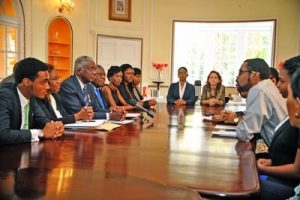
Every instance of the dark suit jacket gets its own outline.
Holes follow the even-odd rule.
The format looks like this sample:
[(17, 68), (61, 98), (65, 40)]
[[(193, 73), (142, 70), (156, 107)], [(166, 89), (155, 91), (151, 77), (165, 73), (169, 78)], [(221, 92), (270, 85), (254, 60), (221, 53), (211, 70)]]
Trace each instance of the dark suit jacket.
[[(62, 83), (61, 89), (59, 93), (61, 95), (62, 103), (63, 106), (69, 114), (74, 114), (80, 111), (81, 108), (85, 106), (83, 98), (82, 88), (81, 88), (79, 83), (75, 75), (72, 75)], [(94, 118), (97, 119), (106, 119), (106, 111), (101, 109), (97, 101), (97, 98), (94, 92), (94, 88), (92, 84), (87, 82), (86, 87), (87, 85), (87, 91), (90, 96), (90, 100), (91, 100), (90, 104), (93, 108), (94, 114)]]
[[(134, 100), (139, 101), (139, 99), (143, 100), (143, 97), (136, 88), (135, 89), (132, 83), (131, 82), (128, 86), (128, 90), (127, 91), (124, 81), (118, 88), (122, 96), (127, 103), (127, 104), (131, 104), (129, 102), (130, 99), (136, 99)], [(143, 101), (143, 107), (149, 107), (149, 101)], [(136, 89), (138, 93), (139, 97), (139, 98), (136, 97), (133, 90)]]
[[(20, 130), (21, 127), (22, 117), (21, 105), (17, 90), (17, 85), (13, 83), (9, 84), (5, 84), (5, 86), (1, 86), (0, 91), (0, 112), (1, 110), (0, 119), (1, 124), (0, 129), (0, 145), (6, 144), (10, 144), (27, 142), (31, 142), (31, 132), (28, 130)], [(43, 113), (37, 104), (34, 97), (30, 99), (29, 124), (29, 129), (42, 129), (49, 120)]]
[(48, 98), (40, 99), (36, 99), (36, 100), (38, 104), (41, 108), (45, 114), (48, 119), (55, 121), (61, 121), (65, 124), (71, 123), (75, 123), (75, 118), (74, 114), (68, 114), (66, 110), (64, 108), (61, 102), (61, 98), (59, 94), (57, 94), (53, 93), (52, 95), (54, 98), (56, 102), (57, 108), (63, 117), (61, 118), (57, 118), (56, 114), (49, 101)]
[[(122, 82), (118, 88), (120, 92), (120, 93), (126, 102), (129, 104), (129, 100), (132, 99), (133, 99), (137, 100), (133, 94), (132, 96), (132, 93), (126, 89), (126, 87), (124, 82)], [(129, 90), (132, 89), (132, 85), (128, 85), (128, 88)]]
[(4, 84), (5, 83), (15, 83), (15, 78), (13, 74), (11, 75), (10, 75), (3, 79), (0, 83), (0, 85)]
[(299, 145), (300, 140), (299, 129), (296, 128), (291, 126), (289, 120), (287, 120), (275, 133), (273, 137), (272, 141), (270, 145), (269, 154), (272, 161), (272, 165), (275, 166), (294, 163), (295, 157), (300, 144)]
[[(195, 94), (195, 89), (194, 85), (191, 84), (187, 82), (183, 97), (182, 99), (185, 100), (187, 105), (190, 105), (195, 104), (196, 99)], [(176, 100), (180, 99), (179, 92), (179, 82), (176, 82), (171, 84), (169, 90), (168, 89), (167, 101), (168, 103), (172, 103), (173, 104)]]

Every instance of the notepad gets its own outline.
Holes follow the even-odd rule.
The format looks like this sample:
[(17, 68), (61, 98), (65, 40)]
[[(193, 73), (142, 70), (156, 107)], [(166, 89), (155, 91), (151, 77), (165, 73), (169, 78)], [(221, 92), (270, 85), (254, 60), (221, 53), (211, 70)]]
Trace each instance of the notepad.
[(96, 127), (97, 129), (101, 130), (110, 131), (121, 126), (121, 125), (116, 124), (108, 122), (104, 123)]
[(203, 116), (203, 118), (202, 116), (203, 120), (208, 121), (212, 121), (213, 116)]
[(116, 124), (126, 124), (131, 123), (135, 120), (125, 120), (119, 121), (111, 120), (108, 122)]
[(141, 113), (126, 113), (126, 118), (136, 118), (141, 116)]
[(236, 138), (237, 136), (235, 131), (227, 131), (223, 130), (219, 130), (217, 131), (213, 131), (212, 134), (213, 136), (228, 137)]
[(228, 125), (216, 125), (215, 128), (217, 129), (230, 130), (236, 130), (236, 126)]
[(65, 128), (93, 128), (98, 126), (104, 123), (107, 120), (94, 120), (90, 121), (76, 121), (75, 123), (67, 124), (64, 125)]

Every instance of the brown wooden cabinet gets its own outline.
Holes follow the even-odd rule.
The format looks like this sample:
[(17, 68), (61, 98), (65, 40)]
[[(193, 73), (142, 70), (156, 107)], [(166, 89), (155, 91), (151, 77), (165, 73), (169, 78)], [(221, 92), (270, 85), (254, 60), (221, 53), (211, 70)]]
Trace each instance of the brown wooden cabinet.
[(68, 20), (62, 17), (57, 17), (51, 21), (49, 25), (48, 32), (48, 62), (53, 65), (57, 71), (59, 75), (63, 79), (64, 79), (71, 75), (72, 69), (72, 28)]

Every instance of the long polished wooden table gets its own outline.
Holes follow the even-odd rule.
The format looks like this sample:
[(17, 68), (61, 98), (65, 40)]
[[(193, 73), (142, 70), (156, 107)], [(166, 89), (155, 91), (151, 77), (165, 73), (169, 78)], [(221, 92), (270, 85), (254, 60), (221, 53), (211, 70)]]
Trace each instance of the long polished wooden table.
[(156, 114), (152, 121), (137, 119), (133, 123), (124, 125), (110, 132), (106, 132), (99, 130), (66, 130), (64, 136), (57, 140), (47, 140), (37, 143), (0, 146), (0, 198), (11, 199), (20, 199), (24, 198), (35, 199), (183, 199), (201, 199), (200, 194), (230, 197), (246, 197), (259, 192), (259, 185), (254, 154), (251, 149), (251, 144), (232, 138), (213, 137), (211, 133), (214, 129), (214, 124), (202, 121), (204, 114), (220, 112), (221, 108), (173, 106), (161, 103), (156, 106)]

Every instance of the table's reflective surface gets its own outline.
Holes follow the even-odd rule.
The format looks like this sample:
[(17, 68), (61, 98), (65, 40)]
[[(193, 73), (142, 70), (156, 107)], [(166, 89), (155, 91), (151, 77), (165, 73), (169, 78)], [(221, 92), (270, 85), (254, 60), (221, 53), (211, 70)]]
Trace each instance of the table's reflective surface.
[[(16, 199), (20, 197), (34, 195), (29, 198), (36, 196), (42, 199), (186, 199), (201, 199), (195, 191), (209, 194), (234, 196), (247, 195), (257, 192), (259, 188), (254, 156), (250, 149), (250, 144), (239, 142), (235, 139), (211, 137), (210, 133), (215, 127), (209, 122), (203, 122), (201, 113), (208, 113), (219, 112), (221, 108), (196, 107), (192, 108), (169, 106), (161, 103), (157, 108), (153, 124), (147, 128), (141, 124), (140, 118), (131, 124), (125, 125), (110, 132), (90, 130), (66, 131), (64, 137), (55, 141), (49, 140), (38, 143), (4, 146), (0, 147), (0, 195)], [(240, 149), (238, 155), (236, 148)]]

